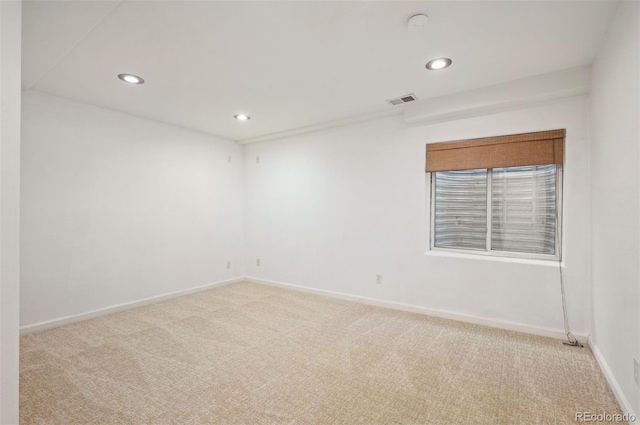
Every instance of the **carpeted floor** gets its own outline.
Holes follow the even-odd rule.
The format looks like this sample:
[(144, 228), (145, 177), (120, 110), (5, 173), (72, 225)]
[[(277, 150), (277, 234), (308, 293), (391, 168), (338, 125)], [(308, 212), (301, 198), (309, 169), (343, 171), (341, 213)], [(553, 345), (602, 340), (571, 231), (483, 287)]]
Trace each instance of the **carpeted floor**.
[(573, 424), (576, 411), (622, 413), (589, 349), (563, 346), (560, 341), (370, 306), (249, 283), (238, 283), (21, 337), (20, 424), (364, 424)]

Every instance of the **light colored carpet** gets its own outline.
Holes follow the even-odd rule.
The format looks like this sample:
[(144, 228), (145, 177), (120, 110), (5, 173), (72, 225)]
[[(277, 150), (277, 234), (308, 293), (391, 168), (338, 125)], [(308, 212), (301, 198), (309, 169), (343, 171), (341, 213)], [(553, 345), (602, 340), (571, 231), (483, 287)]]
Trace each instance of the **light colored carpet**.
[(20, 413), (22, 424), (427, 424), (574, 424), (574, 411), (621, 413), (612, 394), (590, 350), (563, 346), (560, 341), (370, 306), (249, 283), (238, 283), (21, 337)]

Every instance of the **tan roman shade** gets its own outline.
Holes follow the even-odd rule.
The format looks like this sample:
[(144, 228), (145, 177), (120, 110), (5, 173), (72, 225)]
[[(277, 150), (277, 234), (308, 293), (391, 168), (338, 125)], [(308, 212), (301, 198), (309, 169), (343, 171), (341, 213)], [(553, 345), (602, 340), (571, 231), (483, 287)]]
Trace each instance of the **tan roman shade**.
[(565, 129), (553, 130), (522, 134), (428, 144), (426, 150), (426, 172), (448, 171), (523, 166), (553, 164), (562, 164)]

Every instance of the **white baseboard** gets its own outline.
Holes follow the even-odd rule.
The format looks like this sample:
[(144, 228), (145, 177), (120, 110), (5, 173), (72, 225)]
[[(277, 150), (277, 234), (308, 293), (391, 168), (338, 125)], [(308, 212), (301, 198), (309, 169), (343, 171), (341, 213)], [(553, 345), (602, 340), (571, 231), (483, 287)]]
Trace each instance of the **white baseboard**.
[(629, 425), (636, 425), (640, 424), (640, 420), (634, 411), (631, 404), (622, 391), (608, 364), (598, 347), (590, 337), (588, 343), (602, 371), (620, 406), (624, 414), (627, 413), (636, 417), (636, 421), (629, 421)]
[(183, 290), (167, 293), (138, 300), (107, 307), (75, 315), (58, 318), (27, 325), (21, 326), (20, 331), (21, 335), (44, 330), (76, 322), (93, 318), (146, 305), (168, 299), (177, 297), (204, 290), (222, 286), (245, 280), (242, 276), (236, 278), (230, 279)]
[[(26, 325), (20, 327), (20, 333), (24, 334), (44, 330), (125, 310), (196, 292), (237, 282), (246, 281), (310, 293), (382, 307), (405, 311), (502, 329), (559, 339), (565, 339), (564, 330), (536, 326), (515, 322), (496, 319), (491, 319), (460, 313), (434, 309), (410, 304), (392, 302), (384, 300), (325, 290), (246, 276), (234, 278), (184, 290), (159, 295), (83, 313)], [(574, 334), (578, 339), (586, 342), (587, 335)]]
[[(309, 287), (262, 279), (246, 276), (245, 281), (279, 287), (346, 300), (382, 307), (449, 319), (464, 322), (502, 329), (558, 339), (566, 339), (565, 332), (561, 329), (550, 328), (497, 319), (491, 319), (460, 313), (434, 309), (415, 305), (387, 301), (373, 298), (365, 297), (344, 293), (317, 289)], [(578, 340), (586, 343), (588, 336), (581, 334), (574, 334)]]

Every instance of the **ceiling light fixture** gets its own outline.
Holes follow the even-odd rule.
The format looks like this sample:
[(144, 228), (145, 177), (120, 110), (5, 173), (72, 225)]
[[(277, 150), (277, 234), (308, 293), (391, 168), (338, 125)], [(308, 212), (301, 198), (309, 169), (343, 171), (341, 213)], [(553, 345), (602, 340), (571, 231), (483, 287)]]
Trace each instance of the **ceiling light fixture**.
[(236, 114), (238, 115), (234, 115), (234, 118), (240, 121), (246, 121), (251, 119), (251, 117), (245, 114)]
[(427, 63), (425, 67), (429, 70), (433, 70), (432, 71), (444, 69), (448, 67), (452, 64), (452, 60), (450, 58), (446, 58), (442, 57), (444, 58), (439, 58), (433, 59), (428, 62)]
[(144, 83), (144, 79), (138, 76), (137, 75), (124, 73), (125, 74), (120, 74), (119, 73), (118, 78), (125, 82), (132, 84), (142, 84)]

